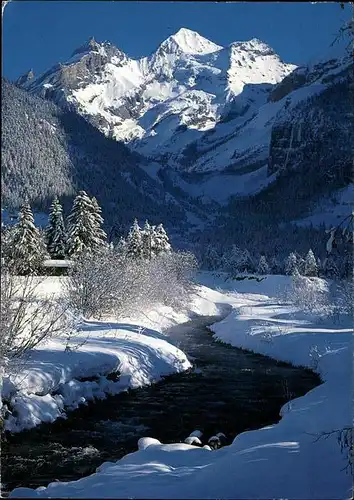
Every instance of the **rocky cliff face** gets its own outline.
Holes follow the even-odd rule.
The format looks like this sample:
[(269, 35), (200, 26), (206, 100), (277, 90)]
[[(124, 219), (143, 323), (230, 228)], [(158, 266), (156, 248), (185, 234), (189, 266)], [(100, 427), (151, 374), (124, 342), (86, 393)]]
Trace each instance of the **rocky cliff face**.
[[(352, 180), (353, 138), (353, 75), (351, 65), (341, 64), (337, 61), (330, 61), (323, 65), (316, 65), (313, 71), (302, 74), (308, 83), (302, 86), (302, 92), (313, 89), (309, 97), (301, 99), (296, 99), (296, 92), (289, 93), (284, 108), (278, 113), (272, 128), (268, 164), (268, 174), (285, 174), (289, 171), (300, 170), (307, 178), (316, 176), (318, 187), (326, 185), (332, 189), (346, 185)], [(279, 87), (284, 90), (286, 83), (282, 82)]]

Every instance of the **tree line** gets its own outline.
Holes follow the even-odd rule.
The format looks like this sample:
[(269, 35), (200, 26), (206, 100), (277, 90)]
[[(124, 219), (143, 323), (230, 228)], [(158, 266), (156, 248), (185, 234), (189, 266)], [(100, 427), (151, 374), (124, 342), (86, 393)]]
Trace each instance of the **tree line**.
[(218, 249), (210, 243), (198, 256), (202, 267), (211, 270), (227, 272), (232, 275), (236, 275), (240, 273), (255, 273), (263, 275), (270, 274), (300, 275), (312, 277), (318, 276), (332, 279), (341, 278), (350, 278), (352, 270), (352, 259), (350, 255), (339, 255), (331, 254), (327, 255), (325, 259), (321, 259), (315, 255), (314, 251), (310, 248), (306, 254), (302, 255), (295, 251), (291, 252), (283, 259), (276, 256), (268, 256), (264, 254), (258, 255), (253, 254), (247, 249), (242, 249), (235, 244), (224, 250)]
[(125, 254), (130, 259), (151, 259), (163, 252), (172, 251), (168, 236), (162, 223), (156, 226), (146, 221), (144, 227), (140, 227), (136, 218), (126, 238), (121, 237), (116, 247), (108, 243), (107, 235), (103, 228), (104, 221), (101, 214), (101, 209), (95, 196), (91, 198), (85, 191), (80, 191), (74, 200), (71, 211), (66, 220), (63, 213), (63, 208), (57, 196), (51, 204), (48, 224), (44, 231), (35, 226), (33, 214), (29, 202), (24, 203), (20, 208), (17, 223), (11, 227), (2, 225), (2, 256), (8, 268), (18, 275), (32, 275), (44, 273), (43, 263), (46, 259), (61, 260), (67, 259), (76, 260), (83, 255), (96, 254), (105, 250), (115, 250)]
[[(129, 317), (147, 313), (162, 305), (180, 309), (188, 306), (194, 287), (194, 278), (197, 267), (197, 261), (192, 253), (173, 250), (163, 224), (153, 225), (146, 221), (142, 228), (135, 219), (126, 237), (121, 237), (117, 244), (108, 243), (98, 202), (84, 191), (80, 191), (74, 200), (70, 214), (65, 220), (60, 202), (56, 197), (51, 205), (48, 225), (43, 232), (36, 227), (30, 205), (26, 202), (21, 206), (17, 224), (11, 227), (2, 227), (1, 289), (0, 368), (2, 359), (20, 357), (44, 339), (60, 331), (70, 336), (76, 329), (82, 318)], [(64, 279), (60, 280), (62, 290), (60, 298), (48, 295), (44, 298), (38, 295), (38, 284), (45, 281), (48, 271), (43, 268), (43, 261), (48, 258), (61, 260), (70, 259), (70, 266)]]

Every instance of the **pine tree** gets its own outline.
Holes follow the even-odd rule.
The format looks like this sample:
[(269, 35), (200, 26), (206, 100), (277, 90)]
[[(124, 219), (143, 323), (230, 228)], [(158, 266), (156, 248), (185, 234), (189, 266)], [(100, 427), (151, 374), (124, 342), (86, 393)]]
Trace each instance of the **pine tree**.
[(45, 237), (48, 251), (50, 255), (53, 259), (64, 259), (66, 255), (66, 232), (63, 217), (63, 210), (58, 198), (59, 197), (55, 197), (52, 204), (50, 208), (49, 220), (49, 224), (46, 229)]
[(306, 276), (318, 276), (318, 269), (316, 259), (312, 250), (310, 249), (307, 254), (305, 259), (304, 274)]
[(236, 245), (232, 245), (231, 249), (229, 251), (225, 252), (222, 259), (223, 267), (224, 270), (232, 274), (232, 275), (236, 275), (239, 271), (240, 263), (242, 259), (242, 250), (238, 247)]
[(1, 241), (0, 250), (1, 254), (0, 256), (1, 260), (1, 264), (3, 264), (4, 260), (3, 259), (5, 258), (8, 244), (10, 233), (10, 228), (6, 225), (5, 224), (3, 220), (3, 213), (4, 209), (2, 207), (1, 212)]
[(270, 264), (270, 270), (272, 274), (276, 275), (281, 274), (281, 267), (277, 258), (275, 256), (271, 259)]
[(125, 239), (121, 236), (117, 244), (114, 248), (115, 251), (120, 254), (124, 254), (126, 251), (126, 247), (127, 243)]
[(297, 258), (295, 254), (296, 253), (291, 252), (287, 258), (285, 262), (285, 273), (288, 275), (293, 275), (295, 271), (299, 272), (297, 265)]
[(10, 226), (6, 226), (2, 224), (1, 229), (1, 243), (0, 247), (1, 255), (0, 254), (1, 260), (1, 264), (5, 263), (6, 259), (9, 254), (11, 235), (12, 228)]
[(235, 276), (237, 273), (252, 272), (254, 271), (255, 267), (249, 251), (246, 249), (243, 250), (236, 246), (237, 245), (232, 245), (230, 251), (226, 252), (222, 258), (223, 269)]
[(216, 250), (215, 247), (209, 244), (206, 249), (204, 255), (203, 261), (204, 265), (207, 269), (213, 270), (217, 270), (219, 268), (221, 259)]
[(23, 275), (29, 275), (38, 274), (42, 267), (43, 260), (47, 259), (47, 254), (44, 241), (40, 234), (39, 230), (35, 227), (33, 215), (30, 205), (24, 202), (20, 209), (18, 223), (12, 229), (9, 235), (8, 248), (8, 253), (6, 259), (8, 266), (16, 273)]
[(161, 222), (156, 228), (153, 232), (154, 251), (156, 255), (161, 254), (159, 253), (169, 252), (171, 251), (171, 247), (168, 236)]
[(143, 257), (147, 259), (150, 259), (156, 254), (155, 249), (155, 226), (151, 226), (147, 220), (146, 220), (142, 231), (141, 232), (142, 241), (143, 249)]
[(305, 260), (299, 253), (295, 252), (294, 251), (296, 258), (297, 263), (296, 265), (300, 275), (304, 275), (305, 273)]
[(263, 255), (261, 255), (259, 261), (257, 269), (257, 273), (260, 274), (264, 275), (270, 273), (270, 269), (265, 256)]
[(324, 263), (324, 272), (326, 277), (330, 279), (337, 279), (339, 276), (339, 272), (338, 268), (334, 259), (330, 254), (325, 260)]
[(129, 258), (134, 259), (140, 259), (144, 257), (144, 250), (142, 238), (141, 229), (138, 223), (137, 219), (135, 219), (133, 224), (129, 232), (126, 242), (125, 251), (126, 249), (126, 254)]
[(72, 209), (68, 219), (67, 255), (71, 257), (77, 257), (84, 252), (94, 253), (95, 252), (102, 247), (102, 241), (100, 237), (97, 233), (97, 225), (98, 221), (92, 201), (85, 191), (80, 191), (74, 201)]
[[(293, 270), (292, 274), (292, 278), (296, 278), (294, 279), (301, 278), (299, 279), (303, 280), (306, 279), (302, 277), (297, 267), (296, 266)], [(300, 281), (302, 282), (304, 281)]]
[(349, 277), (353, 283), (353, 276), (354, 272), (353, 265), (353, 255), (344, 255), (343, 259), (341, 260), (340, 273), (341, 277), (345, 279), (349, 279)]
[(255, 266), (252, 259), (250, 252), (246, 249), (245, 248), (242, 252), (242, 256), (240, 264), (240, 271), (243, 272), (252, 272), (255, 270)]
[(92, 212), (95, 224), (95, 236), (97, 240), (96, 245), (97, 249), (103, 248), (107, 246), (107, 235), (105, 231), (100, 227), (104, 224), (104, 220), (101, 214), (102, 212), (101, 208), (98, 203), (96, 198), (94, 197), (91, 199), (92, 203)]

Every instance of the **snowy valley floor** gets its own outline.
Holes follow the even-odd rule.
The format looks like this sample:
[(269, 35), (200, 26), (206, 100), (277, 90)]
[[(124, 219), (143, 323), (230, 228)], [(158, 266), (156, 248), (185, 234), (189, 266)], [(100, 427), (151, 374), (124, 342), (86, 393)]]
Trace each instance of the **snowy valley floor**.
[[(134, 320), (127, 319), (111, 325), (101, 322), (87, 322), (81, 334), (88, 341), (75, 352), (64, 352), (64, 339), (54, 339), (37, 349), (22, 372), (11, 382), (4, 380), (3, 397), (10, 399), (18, 415), (7, 420), (7, 429), (16, 431), (58, 418), (64, 406), (71, 408), (84, 401), (150, 383), (167, 374), (186, 370), (191, 366), (183, 352), (169, 342), (163, 329), (188, 320), (194, 314), (214, 315), (229, 305), (231, 313), (211, 327), (215, 339), (298, 365), (309, 367), (318, 372), (324, 383), (302, 397), (287, 403), (281, 410), (281, 419), (278, 424), (239, 434), (230, 445), (216, 451), (198, 448), (184, 444), (163, 444), (150, 440), (141, 440), (139, 451), (127, 455), (116, 463), (103, 463), (93, 475), (68, 483), (55, 482), (37, 489), (17, 488), (9, 495), (14, 497), (157, 498), (236, 498), (343, 499), (352, 497), (352, 479), (348, 465), (347, 449), (341, 450), (336, 430), (352, 427), (352, 325), (349, 320), (332, 323), (302, 313), (279, 299), (291, 279), (283, 276), (269, 276), (262, 281), (227, 281), (205, 272), (200, 277), (200, 287), (189, 312), (179, 314), (168, 308), (162, 308)], [(121, 373), (119, 381), (107, 380), (106, 375), (117, 370)], [(101, 375), (97, 381), (83, 381), (95, 375)]]

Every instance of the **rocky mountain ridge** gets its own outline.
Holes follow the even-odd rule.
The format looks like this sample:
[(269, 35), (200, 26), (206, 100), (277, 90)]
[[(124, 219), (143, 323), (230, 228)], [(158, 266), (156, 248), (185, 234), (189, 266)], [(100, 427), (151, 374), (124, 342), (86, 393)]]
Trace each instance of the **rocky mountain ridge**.
[[(329, 192), (350, 183), (350, 168), (352, 117), (350, 110), (350, 87), (352, 79), (352, 58), (340, 48), (324, 50), (323, 57), (307, 65), (299, 67), (282, 62), (270, 47), (256, 38), (246, 42), (235, 42), (224, 48), (190, 30), (183, 28), (163, 42), (152, 55), (135, 61), (108, 42), (99, 43), (92, 39), (74, 52), (67, 63), (57, 65), (37, 78), (30, 74), (17, 83), (28, 91), (51, 100), (80, 114), (106, 135), (126, 144), (131, 151), (137, 152), (147, 159), (145, 170), (152, 177), (157, 176), (168, 188), (204, 203), (227, 204), (232, 197), (249, 197), (270, 191), (281, 200), (284, 187), (280, 177), (289, 174), (300, 189), (304, 174), (311, 173), (308, 195), (302, 197), (307, 208), (316, 200), (315, 186), (329, 181)], [(338, 106), (331, 106), (331, 99), (338, 100)]]
[[(246, 42), (235, 42), (224, 48), (215, 44), (193, 31), (183, 28), (163, 42), (151, 56), (133, 60), (108, 42), (98, 43), (93, 39), (75, 51), (66, 63), (57, 65), (37, 78), (25, 79), (19, 82), (29, 91), (72, 107), (89, 119), (104, 133), (128, 144), (132, 148), (150, 157), (161, 157), (161, 151), (170, 153), (175, 146), (183, 148), (192, 142), (195, 135), (214, 129), (218, 123), (239, 115), (248, 117), (265, 101), (272, 86), (280, 81), (294, 69), (294, 65), (283, 63), (270, 47), (256, 38)], [(180, 162), (171, 160), (174, 167)]]

